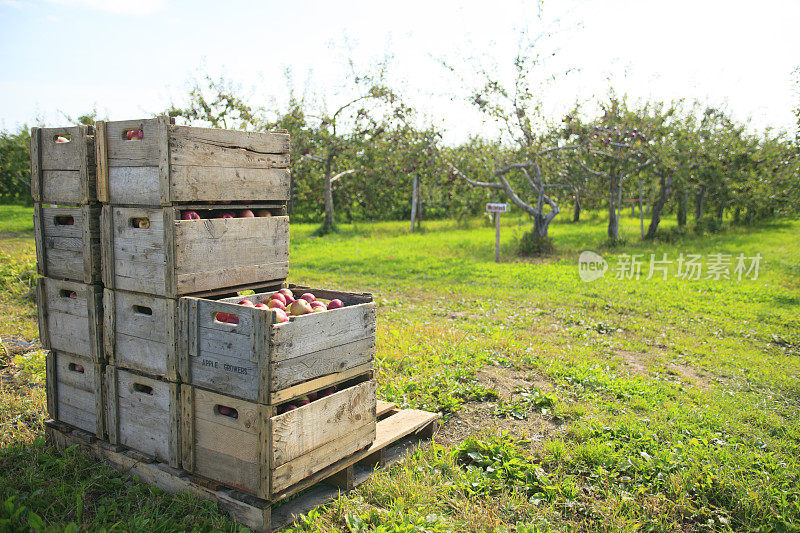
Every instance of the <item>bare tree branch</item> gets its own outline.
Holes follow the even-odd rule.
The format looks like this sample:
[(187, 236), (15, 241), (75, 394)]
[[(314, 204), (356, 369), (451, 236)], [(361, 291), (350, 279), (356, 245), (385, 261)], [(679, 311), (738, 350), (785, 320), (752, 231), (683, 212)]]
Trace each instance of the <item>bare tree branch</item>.
[(502, 184), (498, 183), (481, 182), (473, 180), (469, 178), (462, 172), (451, 163), (447, 161), (448, 166), (458, 175), (460, 176), (473, 186), (477, 186), (487, 188), (503, 189)]
[(337, 174), (332, 177), (331, 178), (331, 183), (332, 183), (340, 178), (350, 174), (356, 173), (356, 169), (350, 169), (345, 171), (344, 171)]

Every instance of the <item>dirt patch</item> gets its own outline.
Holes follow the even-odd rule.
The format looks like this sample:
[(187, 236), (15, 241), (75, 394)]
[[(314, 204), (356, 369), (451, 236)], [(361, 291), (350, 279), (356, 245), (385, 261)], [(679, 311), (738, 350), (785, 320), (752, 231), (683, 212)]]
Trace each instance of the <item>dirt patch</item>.
[(680, 376), (684, 380), (695, 386), (704, 390), (709, 390), (711, 387), (711, 383), (707, 376), (703, 375), (696, 369), (690, 366), (673, 363), (669, 363), (667, 366), (668, 370), (671, 374)]
[(472, 402), (465, 405), (447, 421), (443, 423), (435, 437), (437, 443), (447, 446), (455, 445), (470, 437), (485, 433), (499, 434), (505, 431), (517, 438), (530, 439), (532, 448), (558, 430), (558, 426), (541, 416), (531, 414), (526, 420), (519, 420), (495, 416), (496, 403), (492, 402)]
[(638, 375), (649, 375), (649, 369), (646, 363), (649, 358), (646, 353), (634, 352), (621, 350), (616, 352), (621, 357), (626, 368), (631, 374)]
[(507, 399), (511, 398), (515, 389), (534, 387), (544, 392), (548, 392), (552, 390), (553, 386), (541, 376), (535, 374), (530, 371), (520, 370), (519, 371), (504, 367), (498, 366), (487, 366), (476, 372), (476, 377), (477, 381), (486, 387), (496, 390), (499, 395)]
[[(557, 430), (558, 426), (545, 417), (531, 413), (523, 420), (502, 417), (495, 414), (497, 403), (491, 402), (467, 402), (442, 425), (435, 438), (436, 442), (447, 446), (459, 443), (469, 437), (487, 433), (498, 434), (506, 431), (513, 436), (530, 440), (532, 446), (545, 439), (552, 433)], [(513, 399), (515, 389), (535, 387), (545, 393), (553, 390), (552, 384), (529, 370), (516, 370), (499, 366), (487, 366), (476, 372), (476, 380), (486, 387), (496, 390), (500, 396), (507, 400)]]

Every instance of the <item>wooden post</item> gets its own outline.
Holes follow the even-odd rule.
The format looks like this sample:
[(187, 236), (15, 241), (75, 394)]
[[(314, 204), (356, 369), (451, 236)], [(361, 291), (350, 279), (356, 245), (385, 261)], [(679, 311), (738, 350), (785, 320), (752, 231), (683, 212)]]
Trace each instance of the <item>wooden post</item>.
[(500, 262), (500, 213), (496, 211), (495, 216), (495, 258), (495, 262), (498, 263)]

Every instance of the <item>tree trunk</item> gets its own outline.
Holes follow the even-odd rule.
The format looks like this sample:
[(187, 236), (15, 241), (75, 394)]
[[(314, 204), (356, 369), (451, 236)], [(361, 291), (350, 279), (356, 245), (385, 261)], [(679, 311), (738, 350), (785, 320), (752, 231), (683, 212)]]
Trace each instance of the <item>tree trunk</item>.
[(719, 222), (723, 221), (724, 214), (725, 204), (723, 201), (719, 201), (721, 202), (717, 205), (717, 211), (716, 216)]
[(640, 227), (640, 238), (644, 238), (645, 233), (644, 232), (644, 219), (642, 203), (643, 203), (642, 198), (642, 191), (641, 178), (637, 178), (639, 195), (638, 202), (639, 209)]
[(324, 180), (324, 198), (325, 216), (322, 229), (322, 233), (326, 233), (334, 229), (334, 209), (333, 205), (331, 176), (334, 156), (333, 155), (332, 149), (328, 156), (326, 162)]
[(741, 209), (738, 205), (735, 209), (734, 214), (734, 221), (735, 225), (740, 223), (741, 215)]
[(581, 209), (581, 202), (578, 193), (576, 193), (575, 196), (574, 205), (573, 218), (573, 222), (578, 222), (580, 221)]
[(660, 178), (660, 193), (658, 199), (653, 203), (651, 220), (646, 234), (644, 239), (651, 239), (655, 238), (661, 218), (661, 215), (664, 208), (669, 197), (672, 180), (672, 176), (665, 179), (662, 175)]
[(619, 237), (619, 221), (615, 204), (620, 188), (618, 178), (613, 171), (609, 175), (609, 219), (607, 232), (609, 241), (616, 241)]
[(412, 185), (412, 193), (411, 216), (411, 231), (413, 232), (415, 229), (417, 212), (418, 200), (418, 176), (414, 174)]
[(677, 211), (677, 222), (679, 227), (683, 227), (686, 226), (687, 220), (687, 199), (688, 191), (677, 191), (676, 195), (677, 195), (678, 204)]
[(695, 219), (698, 223), (703, 217), (703, 213), (705, 194), (706, 191), (704, 186), (701, 186), (696, 196), (695, 209)]
[(547, 223), (545, 216), (538, 216), (534, 215), (534, 231), (536, 235), (540, 238), (546, 238), (548, 235), (549, 223)]

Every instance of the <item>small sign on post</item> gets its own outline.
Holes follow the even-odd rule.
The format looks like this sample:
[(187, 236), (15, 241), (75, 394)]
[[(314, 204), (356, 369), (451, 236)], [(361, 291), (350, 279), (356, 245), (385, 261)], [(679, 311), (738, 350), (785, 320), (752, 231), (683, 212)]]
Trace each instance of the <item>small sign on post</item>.
[(499, 248), (500, 244), (500, 214), (508, 211), (508, 205), (504, 203), (487, 203), (486, 207), (486, 211), (494, 214), (496, 230), (495, 233), (495, 262), (500, 263), (500, 252)]

